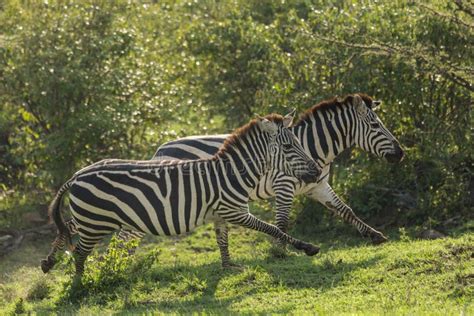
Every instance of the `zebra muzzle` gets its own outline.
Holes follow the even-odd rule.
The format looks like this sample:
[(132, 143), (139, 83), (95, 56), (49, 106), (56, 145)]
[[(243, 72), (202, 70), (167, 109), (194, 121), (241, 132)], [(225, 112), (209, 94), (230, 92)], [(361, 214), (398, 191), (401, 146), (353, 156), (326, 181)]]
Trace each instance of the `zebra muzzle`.
[(306, 174), (302, 176), (301, 175), (301, 180), (306, 183), (313, 183), (318, 181), (320, 173), (317, 174)]
[(401, 161), (404, 157), (405, 154), (403, 150), (399, 145), (395, 145), (394, 151), (391, 153), (390, 153), (385, 156), (386, 160), (390, 163), (397, 163)]

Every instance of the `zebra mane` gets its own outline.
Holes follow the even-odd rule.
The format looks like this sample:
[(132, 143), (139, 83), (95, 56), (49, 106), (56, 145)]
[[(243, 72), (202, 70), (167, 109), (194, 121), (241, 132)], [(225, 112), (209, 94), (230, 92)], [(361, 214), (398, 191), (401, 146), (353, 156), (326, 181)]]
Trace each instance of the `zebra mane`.
[[(241, 138), (247, 134), (252, 130), (259, 127), (257, 124), (259, 119), (253, 119), (247, 124), (233, 131), (232, 134), (227, 137), (217, 153), (215, 154), (214, 159), (229, 151), (230, 148), (234, 146), (239, 142)], [(276, 114), (270, 114), (263, 117), (279, 125), (283, 125), (283, 116)]]
[[(325, 100), (315, 105), (303, 113), (298, 121), (295, 125), (303, 121), (306, 121), (318, 111), (324, 111), (333, 110), (344, 105), (353, 105), (353, 102), (355, 94), (350, 94), (343, 97), (344, 98), (334, 97), (335, 98)], [(357, 93), (363, 100), (367, 107), (372, 108), (373, 99), (366, 94), (362, 93)]]
[[(158, 167), (174, 166), (189, 163), (191, 160), (137, 160), (115, 159), (103, 159), (76, 172), (70, 180), (90, 172), (95, 172), (105, 168), (106, 170), (148, 169), (151, 167)], [(219, 150), (214, 156), (213, 158), (206, 158), (194, 160), (197, 161), (212, 160), (227, 152), (240, 141), (240, 139), (254, 129), (258, 128), (258, 119), (254, 119), (247, 124), (235, 130), (232, 134), (228, 136)], [(283, 116), (276, 114), (270, 114), (263, 117), (278, 124), (283, 124)]]

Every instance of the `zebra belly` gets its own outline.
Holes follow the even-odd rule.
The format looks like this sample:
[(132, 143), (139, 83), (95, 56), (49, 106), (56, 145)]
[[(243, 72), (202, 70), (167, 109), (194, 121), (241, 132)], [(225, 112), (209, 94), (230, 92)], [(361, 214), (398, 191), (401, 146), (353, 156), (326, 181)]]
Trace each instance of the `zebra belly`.
[[(193, 230), (204, 223), (208, 214), (212, 213), (209, 201), (213, 196), (208, 189), (203, 188), (197, 189), (193, 186), (194, 191), (190, 191), (189, 181), (171, 182), (168, 174), (161, 179), (157, 179), (153, 182), (148, 180), (129, 173), (102, 173), (88, 175), (75, 181), (70, 190), (71, 210), (79, 232), (94, 234), (106, 234), (122, 227), (128, 229), (156, 235), (179, 235)], [(196, 196), (196, 192), (200, 192), (200, 196)]]
[[(153, 221), (145, 217), (143, 213), (139, 212), (134, 208), (126, 208), (113, 207), (108, 208), (102, 205), (97, 205), (92, 201), (85, 202), (75, 196), (71, 195), (70, 200), (71, 211), (78, 231), (85, 231), (94, 234), (108, 234), (116, 230), (123, 228), (134, 231), (138, 231), (149, 234), (170, 236), (179, 235), (193, 231), (195, 228), (213, 220), (214, 217), (211, 209), (207, 207), (203, 207), (195, 212), (203, 214), (185, 223), (185, 216), (177, 216), (174, 218), (166, 218), (162, 224), (159, 220)], [(188, 210), (182, 209), (173, 209), (174, 213), (178, 212), (183, 214)], [(164, 212), (170, 214), (171, 208), (163, 208)]]

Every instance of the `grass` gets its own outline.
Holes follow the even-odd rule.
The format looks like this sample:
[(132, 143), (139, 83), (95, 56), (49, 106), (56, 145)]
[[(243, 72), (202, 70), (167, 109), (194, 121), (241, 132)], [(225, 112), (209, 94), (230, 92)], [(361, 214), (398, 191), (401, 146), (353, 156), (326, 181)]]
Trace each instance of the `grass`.
[(302, 254), (293, 254), (284, 259), (275, 259), (268, 255), (271, 244), (268, 238), (262, 234), (234, 227), (230, 234), (230, 250), (235, 262), (245, 267), (242, 271), (236, 270), (225, 271), (221, 269), (219, 255), (211, 226), (206, 226), (189, 235), (179, 238), (147, 238), (135, 256), (125, 256), (126, 250), (113, 246), (114, 251), (101, 260), (97, 254), (87, 263), (87, 270), (80, 286), (72, 282), (72, 265), (67, 255), (51, 274), (43, 275), (39, 267), (39, 261), (48, 252), (49, 240), (27, 240), (22, 247), (0, 261), (0, 314), (13, 313), (78, 313), (82, 314), (109, 313), (129, 314), (154, 312), (189, 313), (296, 313), (307, 312), (325, 314), (474, 314), (473, 296), (474, 272), (474, 234), (467, 232), (456, 234), (452, 237), (430, 241), (410, 239), (406, 232), (402, 232), (402, 239), (398, 232), (391, 232), (392, 242), (379, 246), (372, 246), (350, 231), (337, 237), (327, 235), (306, 236), (305, 239), (321, 245), (322, 253), (314, 257), (307, 257)]

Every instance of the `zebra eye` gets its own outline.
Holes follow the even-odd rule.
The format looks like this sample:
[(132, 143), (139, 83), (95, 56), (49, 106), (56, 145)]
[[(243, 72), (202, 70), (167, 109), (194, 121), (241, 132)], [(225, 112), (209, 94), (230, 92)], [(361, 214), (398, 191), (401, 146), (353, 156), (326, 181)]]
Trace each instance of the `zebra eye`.
[(291, 144), (283, 144), (283, 148), (286, 150), (291, 150), (292, 146)]
[(371, 124), (370, 124), (372, 128), (376, 129), (380, 127), (379, 123), (377, 122), (371, 122)]

